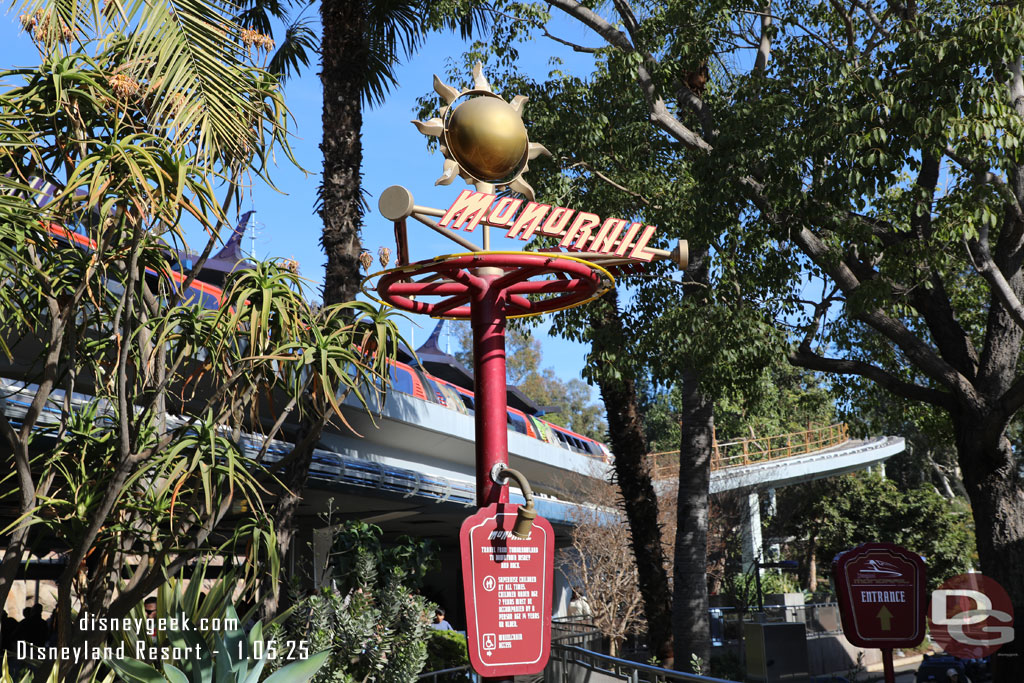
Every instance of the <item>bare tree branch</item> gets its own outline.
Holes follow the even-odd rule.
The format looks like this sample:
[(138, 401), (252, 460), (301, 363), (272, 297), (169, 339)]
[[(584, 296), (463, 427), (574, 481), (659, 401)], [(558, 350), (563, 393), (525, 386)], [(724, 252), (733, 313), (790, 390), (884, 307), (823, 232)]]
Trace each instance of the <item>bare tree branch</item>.
[(1005, 415), (1012, 415), (1021, 408), (1024, 407), (1024, 375), (1016, 379), (999, 400), (1002, 411)]
[(1018, 199), (1012, 190), (1006, 183), (1004, 179), (988, 170), (984, 162), (973, 161), (956, 152), (952, 147), (947, 146), (944, 152), (946, 156), (952, 159), (959, 165), (972, 174), (976, 183), (993, 185), (1007, 202), (1016, 220), (1024, 222), (1024, 212)]
[(993, 292), (1018, 326), (1024, 330), (1024, 307), (1002, 272), (998, 267), (992, 257), (989, 245), (989, 228), (987, 224), (983, 224), (979, 229), (978, 239), (964, 240), (968, 255), (974, 268), (989, 284)]
[(852, 19), (849, 12), (848, 13), (839, 0), (829, 0), (829, 2), (840, 17), (844, 25), (847, 39), (847, 49), (852, 50), (856, 44), (856, 38)]
[(859, 0), (851, 0), (853, 6), (863, 11), (878, 33), (882, 35), (886, 39), (891, 39), (891, 34), (885, 27), (870, 5)]
[(765, 12), (760, 15), (760, 39), (754, 64), (753, 71), (763, 73), (766, 69), (771, 50), (771, 40), (772, 16), (770, 13), (771, 4), (771, 0), (765, 0)]
[[(887, 315), (877, 308), (854, 313), (855, 318), (869, 325), (898, 346), (904, 354), (929, 376), (953, 390), (976, 405), (980, 403), (981, 399), (972, 383), (914, 334), (900, 321)], [(834, 263), (828, 256), (828, 249), (818, 236), (805, 227), (794, 232), (792, 238), (811, 259), (828, 273), (847, 297), (861, 285), (860, 281), (845, 261)]]
[(938, 407), (950, 409), (956, 404), (950, 394), (903, 381), (879, 367), (862, 361), (830, 358), (819, 355), (803, 345), (788, 355), (789, 362), (795, 366), (818, 371), (862, 376), (872, 381), (893, 394), (916, 401), (922, 401)]
[[(577, 167), (583, 168), (614, 188), (623, 192), (637, 199), (645, 205), (649, 205), (652, 203), (645, 196), (626, 187), (616, 182), (600, 171), (597, 170), (588, 163), (584, 161), (577, 161), (566, 167), (570, 169)], [(568, 157), (562, 157), (563, 160), (569, 161)]]
[[(651, 75), (646, 66), (642, 65), (638, 68), (637, 80), (648, 104), (652, 123), (688, 148), (710, 153), (712, 146), (694, 132), (681, 123), (671, 114), (662, 97), (658, 94)], [(625, 52), (635, 52), (636, 48), (625, 33), (615, 27), (602, 17), (588, 8), (573, 0), (552, 0), (551, 4), (569, 15), (574, 17), (603, 37), (610, 45)]]
[[(877, 307), (853, 314), (854, 318), (869, 325), (891, 341), (928, 376), (953, 390), (958, 396), (975, 405), (980, 405), (982, 400), (972, 382), (908, 329), (901, 321), (886, 314)], [(829, 275), (847, 298), (861, 285), (861, 281), (845, 260), (835, 261), (824, 242), (806, 227), (799, 227), (791, 232), (790, 237), (809, 258)], [(770, 222), (783, 228), (785, 222), (765, 197), (763, 184), (750, 177), (742, 177), (739, 182), (751, 191), (751, 200)]]
[(485, 11), (495, 15), (507, 18), (514, 21), (529, 23), (541, 32), (543, 36), (561, 44), (571, 48), (576, 52), (594, 54), (599, 52), (601, 48), (593, 48), (580, 45), (551, 34), (547, 29), (546, 25), (534, 18), (517, 16), (492, 8), (485, 8)]

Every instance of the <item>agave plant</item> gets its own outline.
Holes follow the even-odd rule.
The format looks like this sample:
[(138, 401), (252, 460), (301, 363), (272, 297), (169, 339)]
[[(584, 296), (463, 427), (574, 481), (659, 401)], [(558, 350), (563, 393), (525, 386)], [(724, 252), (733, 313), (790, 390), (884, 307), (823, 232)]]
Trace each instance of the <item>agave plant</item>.
[[(247, 635), (240, 627), (208, 636), (214, 641), (213, 649), (204, 651), (198, 659), (177, 660), (180, 668), (166, 659), (162, 660), (159, 669), (148, 663), (137, 659), (110, 660), (105, 662), (125, 681), (135, 683), (258, 683), (268, 659), (255, 654), (267, 652), (271, 644), (264, 641), (262, 624), (258, 621)], [(327, 661), (331, 651), (324, 650), (309, 657), (292, 662), (267, 678), (265, 683), (307, 683)], [(188, 647), (184, 631), (174, 634), (174, 641), (182, 643), (181, 647)], [(225, 619), (239, 619), (232, 606), (224, 614)], [(199, 643), (195, 639), (191, 645)]]
[[(18, 678), (14, 678), (9, 669), (8, 654), (6, 651), (3, 656), (2, 666), (0, 666), (0, 683), (30, 683), (36, 680), (36, 672), (30, 669), (21, 673)], [(99, 672), (97, 669), (87, 681), (87, 683), (114, 683), (115, 679), (115, 673), (111, 671), (106, 673), (104, 677), (99, 679)], [(60, 683), (60, 667), (59, 663), (54, 663), (44, 683)], [(86, 683), (85, 680), (80, 683)]]
[[(119, 636), (125, 652), (150, 655), (150, 661), (129, 657), (104, 661), (123, 681), (145, 683), (168, 681), (175, 683), (257, 683), (262, 675), (266, 662), (274, 658), (278, 643), (264, 638), (264, 624), (256, 621), (247, 631), (246, 627), (256, 610), (251, 608), (240, 616), (232, 603), (232, 594), (239, 585), (237, 571), (227, 571), (211, 583), (206, 580), (206, 565), (199, 565), (188, 580), (172, 579), (158, 590), (155, 620), (172, 626), (151, 635), (134, 631), (122, 631)], [(325, 664), (330, 652), (325, 650), (310, 656), (305, 648), (295, 647), (292, 654), (300, 657), (265, 680), (279, 682), (284, 681), (302, 683), (309, 680)], [(131, 615), (142, 620), (144, 615), (140, 604)], [(287, 617), (286, 611), (269, 623), (274, 624)]]

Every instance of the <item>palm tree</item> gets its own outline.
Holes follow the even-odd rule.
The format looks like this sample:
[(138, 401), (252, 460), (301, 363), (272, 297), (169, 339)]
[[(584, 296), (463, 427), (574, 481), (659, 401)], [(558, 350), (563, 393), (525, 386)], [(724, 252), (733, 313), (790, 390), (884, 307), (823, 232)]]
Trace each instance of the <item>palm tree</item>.
[[(326, 304), (354, 299), (360, 280), (358, 257), (361, 251), (360, 232), (365, 208), (361, 184), (362, 147), (361, 138), (363, 101), (371, 96), (368, 87), (373, 76), (391, 68), (390, 60), (370, 52), (370, 28), (380, 29), (371, 25), (368, 8), (374, 5), (360, 0), (330, 0), (321, 3), (322, 38), (321, 79), (323, 86), (323, 137), (321, 148), (323, 155), (323, 178), (320, 190), (320, 213), (323, 223), (321, 242), (327, 257), (324, 292), (324, 300)], [(386, 26), (396, 29), (405, 26), (397, 21)], [(371, 58), (377, 67), (371, 71)], [(410, 39), (409, 33), (403, 33), (403, 38)], [(396, 18), (405, 18), (400, 12)]]
[[(395, 70), (401, 59), (412, 55), (431, 29), (459, 29), (463, 38), (485, 23), (481, 2), (467, 2), (464, 14), (425, 0), (327, 0), (320, 3), (322, 34), (320, 47), (323, 94), (323, 177), (319, 192), (319, 213), (323, 221), (321, 243), (327, 257), (323, 303), (339, 303), (355, 299), (361, 279), (358, 260), (361, 250), (360, 233), (365, 209), (361, 175), (362, 155), (361, 132), (364, 107), (379, 105), (397, 82)], [(263, 32), (270, 32), (273, 18), (287, 22), (286, 37), (268, 67), (286, 77), (308, 63), (313, 41), (308, 19), (290, 19), (287, 8), (276, 0), (254, 0), (236, 17), (241, 24)]]
[(250, 65), (252, 42), (247, 43), (241, 27), (233, 21), (231, 3), (218, 0), (165, 0), (161, 2), (132, 1), (115, 3), (96, 13), (97, 4), (83, 0), (22, 0), (17, 3), (23, 25), (42, 54), (68, 54), (89, 43), (122, 35), (126, 38), (122, 64), (111, 85), (124, 94), (145, 103), (150, 132), (164, 136), (177, 148), (193, 151), (221, 165), (228, 180), (247, 163), (254, 151), (258, 154), (269, 150), (273, 143), (281, 144), (290, 158), (284, 128), (285, 110), (276, 84)]

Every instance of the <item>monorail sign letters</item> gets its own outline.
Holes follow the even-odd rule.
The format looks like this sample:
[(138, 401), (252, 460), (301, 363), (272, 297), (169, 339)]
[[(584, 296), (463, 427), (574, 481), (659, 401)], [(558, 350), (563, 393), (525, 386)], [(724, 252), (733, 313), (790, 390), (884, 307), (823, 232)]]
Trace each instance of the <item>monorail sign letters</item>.
[(532, 202), (523, 205), (523, 200), (464, 189), (439, 220), (439, 226), (471, 232), (482, 222), (491, 227), (507, 227), (506, 237), (525, 241), (536, 235), (560, 238), (559, 246), (570, 251), (598, 254), (649, 262), (656, 255), (646, 248), (657, 227), (618, 218), (602, 219), (596, 214)]
[(518, 539), (512, 533), (519, 505), (511, 504), (491, 504), (467, 518), (462, 524), (460, 535), (469, 656), (474, 669), (483, 676), (511, 676), (533, 674), (544, 670), (549, 656), (550, 644), (554, 538), (551, 523), (539, 516), (535, 519), (528, 539)]

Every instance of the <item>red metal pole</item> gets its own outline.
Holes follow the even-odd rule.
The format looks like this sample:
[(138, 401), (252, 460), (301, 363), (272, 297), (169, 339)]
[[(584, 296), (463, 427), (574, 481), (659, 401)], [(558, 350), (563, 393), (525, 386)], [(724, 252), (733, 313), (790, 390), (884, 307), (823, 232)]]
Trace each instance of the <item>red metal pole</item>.
[(496, 274), (477, 273), (487, 285), (482, 291), (475, 292), (471, 304), (471, 316), (474, 352), (477, 504), (482, 507), (495, 503), (507, 503), (509, 499), (508, 488), (494, 483), (490, 478), (491, 469), (496, 463), (508, 464), (507, 410), (505, 339), (506, 320), (505, 305), (506, 292), (491, 283), (503, 274), (499, 269)]
[[(471, 316), (474, 355), (477, 506), (482, 507), (495, 503), (509, 503), (508, 487), (495, 484), (490, 475), (492, 467), (497, 463), (508, 464), (507, 410), (505, 337), (506, 323), (505, 304), (506, 292), (500, 287), (492, 287), (493, 282), (502, 274), (500, 270), (495, 274), (478, 273), (486, 283), (484, 290), (475, 292), (471, 304)], [(512, 683), (514, 679), (503, 677), (480, 677), (481, 683)]]
[(885, 683), (895, 683), (895, 677), (893, 657), (893, 648), (883, 648), (882, 653), (884, 676)]

